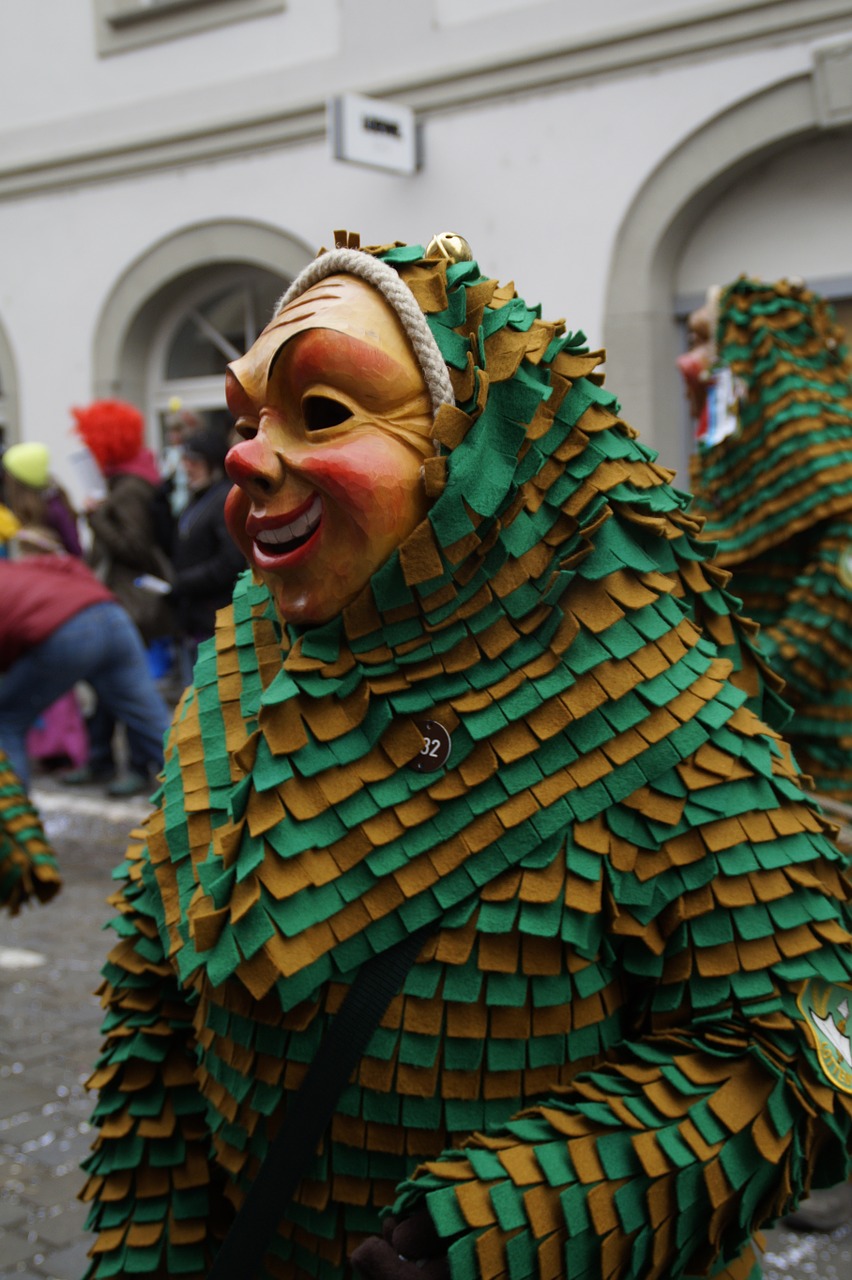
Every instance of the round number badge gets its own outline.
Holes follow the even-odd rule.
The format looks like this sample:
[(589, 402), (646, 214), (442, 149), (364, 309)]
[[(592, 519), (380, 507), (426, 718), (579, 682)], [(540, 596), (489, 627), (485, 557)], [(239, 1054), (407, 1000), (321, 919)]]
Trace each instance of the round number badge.
[(452, 747), (452, 742), (450, 733), (436, 720), (415, 721), (416, 727), (423, 736), (424, 744), (420, 753), (410, 763), (408, 767), (418, 772), (431, 772), (439, 769), (448, 761)]

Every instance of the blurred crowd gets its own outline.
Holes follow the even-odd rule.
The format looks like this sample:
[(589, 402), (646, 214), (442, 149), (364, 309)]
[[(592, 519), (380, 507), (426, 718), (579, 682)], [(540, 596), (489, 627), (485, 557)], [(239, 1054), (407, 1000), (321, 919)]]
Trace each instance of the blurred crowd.
[(162, 739), (173, 703), (189, 679), (200, 642), (213, 634), (216, 610), (227, 604), (244, 561), (225, 530), (227, 430), (174, 403), (165, 421), (165, 442), (159, 458), (146, 446), (144, 416), (131, 403), (103, 399), (72, 411), (76, 444), (71, 458), (85, 495), (77, 511), (55, 476), (48, 446), (33, 440), (9, 446), (0, 459), (0, 748), (25, 784), (34, 767), (56, 770), (68, 787), (99, 783), (113, 797), (149, 792), (162, 763)]

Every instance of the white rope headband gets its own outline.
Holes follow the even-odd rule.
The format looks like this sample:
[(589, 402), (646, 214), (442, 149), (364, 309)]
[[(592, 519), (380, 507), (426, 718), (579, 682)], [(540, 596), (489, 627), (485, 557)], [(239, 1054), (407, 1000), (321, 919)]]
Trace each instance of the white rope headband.
[(302, 270), (276, 304), (275, 314), (323, 278), (336, 274), (348, 274), (356, 276), (373, 286), (396, 312), (410, 340), (428, 388), (434, 412), (444, 403), (455, 404), (455, 399), (447, 367), (425, 318), (413, 294), (394, 269), (366, 252), (347, 248), (340, 248), (325, 252)]

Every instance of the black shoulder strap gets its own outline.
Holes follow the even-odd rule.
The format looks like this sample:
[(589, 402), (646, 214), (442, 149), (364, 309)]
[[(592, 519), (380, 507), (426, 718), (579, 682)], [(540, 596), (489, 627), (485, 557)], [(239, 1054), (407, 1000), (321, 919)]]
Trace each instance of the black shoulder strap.
[(254, 1280), (279, 1223), (332, 1118), (339, 1097), (388, 1006), (401, 987), (424, 942), (435, 933), (435, 926), (427, 926), (409, 935), (387, 951), (374, 956), (361, 967), (337, 1015), (333, 1019), (297, 1093), (291, 1098), (283, 1121), (215, 1259), (207, 1280)]

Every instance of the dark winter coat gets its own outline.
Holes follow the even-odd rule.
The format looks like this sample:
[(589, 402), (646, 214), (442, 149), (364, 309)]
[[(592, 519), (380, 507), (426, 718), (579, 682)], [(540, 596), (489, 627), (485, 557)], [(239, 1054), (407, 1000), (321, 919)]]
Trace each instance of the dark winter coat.
[(230, 481), (223, 477), (202, 491), (194, 493), (179, 517), (173, 555), (175, 575), (175, 595), (179, 624), (185, 634), (196, 640), (213, 635), (216, 611), (229, 603), (237, 576), (245, 567), (243, 556), (230, 538), (224, 521), (224, 503), (231, 486)]

